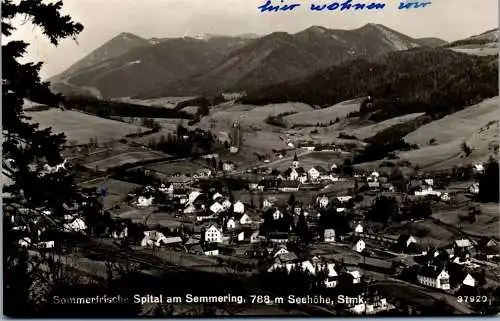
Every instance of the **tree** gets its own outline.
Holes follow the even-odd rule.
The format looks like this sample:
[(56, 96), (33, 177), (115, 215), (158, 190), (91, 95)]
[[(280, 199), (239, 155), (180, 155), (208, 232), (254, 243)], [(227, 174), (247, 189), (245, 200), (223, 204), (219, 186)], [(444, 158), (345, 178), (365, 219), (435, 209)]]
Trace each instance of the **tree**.
[(373, 203), (372, 208), (367, 212), (367, 217), (371, 220), (384, 223), (388, 222), (397, 216), (399, 212), (399, 205), (397, 199), (394, 197), (383, 196), (379, 196)]
[(463, 142), (461, 146), (462, 151), (464, 152), (466, 157), (470, 156), (471, 152), (472, 154), (473, 149), (465, 142)]
[[(38, 74), (43, 63), (21, 63), (29, 43), (22, 41), (4, 39), (2, 46), (2, 89), (3, 144), (2, 173), (13, 182), (4, 186), (4, 192), (12, 196), (3, 200), (3, 210), (5, 215), (13, 215), (20, 218), (25, 226), (34, 226), (35, 220), (38, 228), (62, 229), (65, 210), (63, 205), (72, 205), (79, 200), (79, 194), (75, 186), (73, 176), (64, 171), (43, 175), (41, 171), (44, 165), (55, 166), (63, 161), (60, 153), (65, 139), (63, 134), (53, 134), (50, 129), (39, 129), (39, 125), (28, 122), (29, 118), (23, 112), (23, 100), (27, 99), (55, 107), (64, 101), (62, 96), (52, 94), (47, 83), (42, 83)], [(52, 285), (48, 273), (52, 273), (50, 257), (42, 254), (39, 258), (27, 255), (27, 251), (18, 245), (18, 239), (7, 222), (11, 220), (5, 220), (4, 229), (4, 313), (9, 316), (32, 316), (47, 299)], [(70, 17), (61, 13), (62, 1), (47, 3), (39, 1), (20, 1), (2, 0), (2, 33), (3, 37), (14, 36), (17, 27), (13, 24), (16, 18), (23, 17), (41, 30), (53, 45), (58, 45), (59, 41), (66, 38), (75, 38), (83, 29), (82, 25), (73, 21)], [(27, 232), (32, 240), (37, 240), (37, 228)], [(51, 216), (44, 215), (44, 211), (51, 211)], [(48, 271), (39, 266), (49, 266)]]
[(495, 159), (491, 158), (486, 165), (483, 177), (480, 179), (479, 186), (479, 199), (483, 202), (499, 202), (499, 164)]
[(297, 234), (301, 239), (303, 241), (308, 242), (309, 240), (309, 230), (304, 213), (302, 212), (299, 216), (296, 226), (295, 230)]
[(410, 211), (410, 216), (413, 218), (427, 218), (431, 216), (432, 214), (432, 210), (431, 205), (429, 201), (420, 201), (412, 204)]

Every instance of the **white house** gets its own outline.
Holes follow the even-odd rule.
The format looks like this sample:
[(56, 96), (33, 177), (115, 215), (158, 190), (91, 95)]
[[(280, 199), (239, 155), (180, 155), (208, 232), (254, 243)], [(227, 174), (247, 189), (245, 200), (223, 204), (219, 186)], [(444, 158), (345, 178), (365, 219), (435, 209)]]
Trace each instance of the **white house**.
[(236, 201), (233, 206), (233, 211), (236, 213), (244, 213), (245, 208), (244, 204), (240, 201)]
[(475, 195), (479, 194), (479, 184), (477, 183), (475, 183), (469, 186), (469, 191), (471, 194), (475, 194)]
[(290, 252), (284, 247), (280, 247), (278, 248), (277, 248), (275, 252), (273, 254), (273, 258), (275, 258), (282, 254), (285, 254)]
[(318, 202), (320, 207), (325, 208), (328, 206), (329, 202), (328, 196), (324, 195), (320, 198), (318, 198)]
[(333, 229), (326, 229), (324, 232), (324, 241), (328, 243), (334, 243), (335, 241), (335, 230)]
[(471, 273), (467, 273), (467, 274), (463, 280), (462, 283), (465, 285), (472, 286), (470, 287), (475, 287), (476, 282), (474, 278), (469, 274)]
[(137, 201), (137, 206), (142, 207), (147, 207), (151, 206), (154, 199), (154, 197), (152, 196), (148, 198), (144, 197), (145, 196), (140, 196)]
[(219, 213), (224, 210), (224, 207), (218, 202), (216, 202), (210, 206), (210, 210), (214, 213), (216, 214)]
[(354, 243), (352, 249), (357, 252), (360, 253), (365, 249), (365, 242), (361, 239), (357, 239)]
[(433, 195), (439, 197), (441, 196), (441, 192), (437, 191), (434, 191), (432, 187), (430, 186), (426, 186), (428, 187), (421, 187), (419, 192), (417, 189), (414, 193), (415, 196), (428, 196)]
[(433, 186), (434, 184), (434, 180), (429, 178), (425, 179), (424, 180), (424, 184), (428, 186)]
[(184, 207), (184, 211), (182, 211), (186, 214), (191, 214), (196, 212), (196, 209), (194, 205), (190, 204), (185, 208)]
[(322, 168), (318, 166), (314, 167), (313, 167), (308, 171), (309, 179), (313, 181), (317, 180), (322, 175), (326, 174), (326, 171)]
[(258, 230), (256, 231), (255, 232), (251, 234), (250, 239), (250, 243), (256, 243), (260, 242), (261, 238), (259, 236), (259, 232)]
[(77, 218), (69, 222), (64, 224), (64, 229), (71, 231), (78, 232), (84, 232), (87, 228), (86, 224), (85, 223), (82, 219), (78, 218)]
[(419, 283), (427, 286), (439, 289), (446, 290), (450, 290), (450, 285), (449, 276), (448, 272), (443, 269), (439, 269), (436, 267), (428, 266), (424, 266), (417, 274), (417, 279)]
[(401, 235), (399, 241), (401, 245), (408, 247), (413, 243), (417, 243), (417, 240), (411, 235)]
[(248, 214), (245, 213), (240, 217), (239, 222), (241, 225), (245, 225), (252, 224), (253, 221), (252, 220)]
[(159, 191), (166, 194), (173, 194), (174, 189), (174, 185), (172, 184), (168, 184), (168, 186), (162, 183), (159, 188)]
[(361, 282), (361, 274), (360, 270), (355, 267), (348, 267), (347, 269), (347, 273), (351, 275), (353, 278), (353, 284), (357, 284)]
[(225, 199), (222, 203), (223, 208), (226, 210), (228, 210), (230, 207), (231, 209), (232, 203), (227, 199)]
[(352, 196), (338, 196), (337, 199), (339, 202), (344, 203), (348, 202), (351, 198), (352, 200)]
[(223, 238), (223, 234), (221, 230), (214, 225), (211, 225), (205, 232), (205, 241), (213, 243), (221, 243)]
[(274, 221), (275, 220), (277, 220), (283, 217), (283, 213), (277, 209), (276, 210), (273, 214)]
[(201, 193), (197, 191), (193, 191), (189, 194), (188, 199), (188, 203), (191, 204), (201, 195)]
[(270, 199), (265, 199), (263, 202), (263, 207), (264, 209), (272, 207), (274, 205), (274, 201)]
[(228, 230), (235, 229), (236, 227), (236, 222), (234, 218), (232, 216), (231, 219), (230, 217), (226, 223), (226, 227)]
[(451, 199), (448, 193), (443, 193), (440, 198), (442, 200), (440, 201), (447, 202), (451, 200)]
[(483, 164), (474, 164), (473, 166), (473, 170), (474, 174), (483, 174), (485, 170)]
[(386, 298), (379, 297), (374, 300), (363, 302), (357, 302), (349, 307), (349, 312), (350, 311), (356, 314), (365, 314), (370, 315), (390, 310), (395, 307), (388, 303)]
[(207, 249), (203, 251), (205, 256), (218, 256), (219, 254), (219, 249), (215, 249), (217, 248), (213, 249)]
[(362, 225), (358, 223), (355, 228), (354, 231), (355, 233), (359, 233), (359, 234), (363, 233), (364, 230)]
[(166, 241), (166, 238), (163, 233), (153, 230), (151, 231), (146, 231), (144, 232), (144, 236), (141, 242), (141, 246), (144, 247), (151, 247), (155, 246), (157, 247), (161, 246), (161, 243)]
[(18, 243), (21, 247), (25, 247), (26, 248), (30, 246), (31, 244), (31, 239), (29, 237), (25, 237), (21, 239), (18, 242)]
[(235, 167), (233, 162), (229, 161), (228, 162), (224, 162), (223, 165), (223, 171), (233, 171)]

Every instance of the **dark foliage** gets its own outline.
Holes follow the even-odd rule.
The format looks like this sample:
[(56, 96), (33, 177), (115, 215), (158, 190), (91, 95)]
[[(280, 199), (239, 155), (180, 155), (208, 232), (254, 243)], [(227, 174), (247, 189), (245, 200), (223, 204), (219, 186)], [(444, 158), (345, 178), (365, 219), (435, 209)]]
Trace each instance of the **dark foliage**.
[(204, 109), (202, 114), (207, 115), (208, 113), (208, 107), (217, 105), (222, 103), (226, 101), (225, 98), (221, 95), (216, 95), (218, 96), (210, 97), (198, 97), (191, 99), (183, 101), (177, 104), (175, 108), (176, 110), (180, 110), (186, 107), (191, 106), (198, 106)]
[(499, 166), (498, 161), (492, 158), (491, 158), (485, 167), (485, 171), (483, 176), (480, 180), (479, 187), (479, 199), (483, 202), (499, 202)]
[(396, 218), (399, 214), (399, 203), (395, 197), (380, 196), (375, 199), (371, 208), (366, 215), (368, 219), (376, 222), (387, 223)]
[(372, 113), (371, 119), (378, 121), (410, 113), (424, 112), (430, 115), (442, 116), (498, 94), (498, 70), (497, 57), (477, 57), (453, 52), (443, 49), (419, 48), (401, 52), (391, 52), (379, 61), (358, 60), (321, 71), (305, 79), (277, 84), (248, 94), (241, 102), (249, 104), (260, 104), (279, 103), (289, 101), (298, 101), (326, 107), (353, 97), (372, 96), (373, 102), (365, 104), (360, 116)]
[(65, 108), (79, 110), (105, 118), (109, 118), (110, 116), (156, 118), (172, 118), (191, 119), (194, 117), (187, 113), (173, 109), (148, 106), (134, 104), (122, 102), (97, 99), (97, 98), (82, 96), (72, 96), (65, 99)]

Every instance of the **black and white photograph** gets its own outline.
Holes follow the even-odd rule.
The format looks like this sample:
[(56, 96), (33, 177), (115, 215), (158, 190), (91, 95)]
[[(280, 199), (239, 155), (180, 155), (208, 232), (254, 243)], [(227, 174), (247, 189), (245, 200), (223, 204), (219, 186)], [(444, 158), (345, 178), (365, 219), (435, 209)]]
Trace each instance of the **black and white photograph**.
[(493, 0), (1, 0), (2, 62), (2, 149), (3, 315), (14, 318), (34, 318), (373, 317), (489, 316), (500, 315), (499, 100), (499, 2)]

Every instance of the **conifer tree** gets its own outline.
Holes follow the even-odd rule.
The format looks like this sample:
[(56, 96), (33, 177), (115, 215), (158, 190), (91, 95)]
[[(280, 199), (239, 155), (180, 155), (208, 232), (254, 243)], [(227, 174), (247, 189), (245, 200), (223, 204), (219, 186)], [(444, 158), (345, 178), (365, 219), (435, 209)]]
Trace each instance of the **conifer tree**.
[[(4, 314), (12, 316), (30, 315), (47, 300), (48, 286), (50, 279), (39, 266), (49, 266), (42, 256), (38, 258), (28, 255), (27, 250), (19, 245), (19, 237), (26, 237), (35, 242), (38, 236), (38, 230), (51, 229), (61, 230), (66, 206), (71, 206), (80, 197), (73, 181), (73, 176), (64, 171), (60, 171), (49, 174), (44, 172), (45, 165), (54, 166), (63, 162), (60, 152), (65, 139), (63, 134), (54, 135), (50, 129), (40, 129), (38, 124), (29, 123), (29, 118), (23, 113), (23, 104), (26, 99), (56, 107), (64, 100), (61, 96), (52, 94), (47, 83), (42, 82), (38, 74), (43, 63), (22, 63), (21, 60), (28, 50), (28, 43), (18, 40), (10, 40), (8, 36), (14, 36), (17, 28), (14, 24), (15, 18), (21, 17), (38, 27), (53, 45), (58, 45), (60, 40), (74, 37), (84, 29), (82, 25), (73, 21), (70, 17), (61, 13), (62, 2), (44, 3), (40, 0), (26, 0), (20, 1), (2, 0), (2, 34), (4, 38), (2, 46), (2, 114), (3, 120), (2, 133), (4, 137), (2, 144), (2, 174), (8, 181), (4, 183), (3, 192), (10, 196), (4, 198), (3, 206), (4, 218)], [(22, 236), (14, 234), (12, 222), (7, 216), (16, 218), (18, 224), (29, 227)]]

